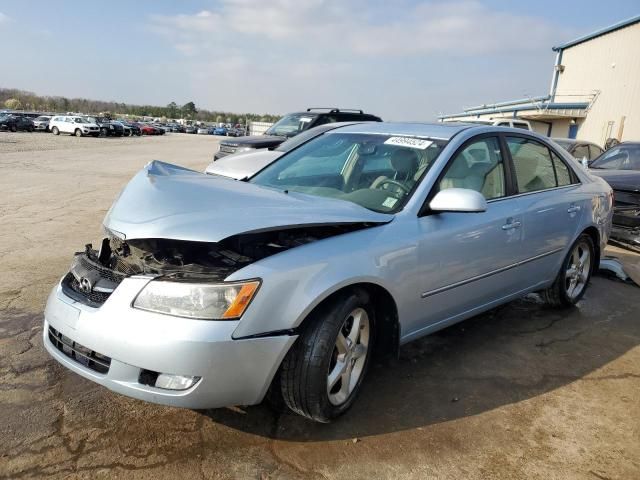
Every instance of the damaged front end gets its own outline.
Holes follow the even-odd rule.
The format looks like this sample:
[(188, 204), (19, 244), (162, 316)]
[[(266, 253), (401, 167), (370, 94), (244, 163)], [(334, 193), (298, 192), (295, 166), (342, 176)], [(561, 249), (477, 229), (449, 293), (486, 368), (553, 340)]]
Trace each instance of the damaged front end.
[(84, 251), (75, 254), (70, 270), (61, 283), (63, 292), (76, 301), (95, 308), (100, 307), (125, 278), (136, 275), (173, 280), (221, 282), (233, 273), (254, 262), (281, 252), (326, 238), (354, 231), (371, 226), (365, 223), (358, 223), (294, 228), (236, 235), (219, 242), (204, 242), (168, 239), (140, 239), (124, 240), (114, 235), (104, 238), (98, 251), (90, 244), (86, 245)]
[(615, 201), (614, 205), (613, 224), (611, 234), (611, 240), (623, 246), (636, 251), (640, 251), (640, 194), (636, 191), (631, 191), (615, 190), (614, 195)]

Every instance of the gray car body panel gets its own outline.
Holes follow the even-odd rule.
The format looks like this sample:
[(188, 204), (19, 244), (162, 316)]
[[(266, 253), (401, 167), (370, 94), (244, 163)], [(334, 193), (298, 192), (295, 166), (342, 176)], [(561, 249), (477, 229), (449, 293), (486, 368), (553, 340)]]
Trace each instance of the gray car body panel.
[(152, 161), (134, 177), (123, 190), (105, 217), (104, 226), (110, 231), (122, 234), (125, 239), (154, 238), (165, 238), (190, 241), (217, 242), (234, 235), (243, 233), (267, 231), (275, 228), (333, 224), (346, 224), (366, 222), (379, 223), (389, 222), (394, 216), (373, 212), (353, 203), (292, 192), (288, 193), (198, 172), (162, 162)]
[(276, 160), (285, 153), (276, 150), (262, 149), (252, 151), (231, 154), (210, 163), (205, 170), (205, 173), (212, 175), (219, 175), (239, 180), (245, 179), (250, 177)]
[[(169, 238), (215, 242), (242, 232), (312, 224), (366, 222), (370, 227), (308, 243), (262, 259), (232, 273), (225, 281), (261, 278), (261, 287), (239, 322), (196, 321), (132, 309), (132, 301), (150, 278), (126, 278), (99, 310), (77, 305), (55, 287), (45, 312), (46, 322), (80, 343), (117, 360), (114, 378), (91, 378), (121, 393), (154, 402), (196, 408), (260, 402), (308, 313), (337, 290), (357, 284), (372, 284), (387, 291), (396, 309), (402, 344), (552, 283), (572, 243), (587, 227), (596, 229), (603, 249), (611, 229), (610, 186), (580, 167), (565, 150), (555, 149), (580, 180), (578, 184), (488, 201), (485, 213), (444, 213), (419, 215), (444, 167), (463, 144), (478, 134), (504, 133), (534, 138), (555, 148), (547, 138), (528, 132), (504, 128), (456, 124), (434, 125), (377, 123), (344, 127), (341, 131), (427, 137), (450, 140), (400, 212), (393, 215), (379, 214), (344, 201), (285, 193), (155, 162), (146, 167), (126, 187), (106, 217), (105, 226), (130, 238)], [(202, 385), (181, 394), (161, 392), (134, 384), (137, 367), (179, 374), (203, 375)], [(45, 332), (45, 343), (56, 359), (88, 378), (96, 376), (58, 355), (47, 341)], [(80, 310), (79, 316), (56, 313), (61, 302)], [(520, 228), (503, 228), (517, 221)]]

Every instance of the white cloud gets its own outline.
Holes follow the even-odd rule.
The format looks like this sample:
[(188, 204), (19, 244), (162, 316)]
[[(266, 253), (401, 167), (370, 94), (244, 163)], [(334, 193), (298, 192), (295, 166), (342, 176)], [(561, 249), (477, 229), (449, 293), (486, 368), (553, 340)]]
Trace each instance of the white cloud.
[[(492, 61), (504, 76), (514, 75), (512, 88), (531, 89), (531, 77), (514, 58), (536, 57), (530, 64), (540, 65), (539, 59), (548, 57), (553, 39), (563, 37), (557, 26), (542, 18), (493, 9), (477, 0), (428, 1), (316, 0), (222, 0), (216, 8), (171, 16), (155, 14), (149, 18), (149, 28), (166, 39), (185, 59), (181, 68), (192, 84), (193, 90), (203, 95), (208, 107), (237, 110), (282, 112), (312, 103), (336, 105), (342, 101), (350, 106), (385, 104), (388, 112), (398, 118), (420, 98), (421, 105), (430, 105), (428, 112), (412, 113), (411, 118), (430, 118), (438, 111), (461, 108), (462, 102), (452, 104), (455, 98), (454, 85), (463, 86), (474, 78), (464, 78), (464, 74), (491, 75), (492, 70), (476, 65)], [(423, 85), (425, 80), (440, 76), (442, 84), (430, 82), (431, 90), (427, 91)], [(520, 68), (505, 69), (499, 57), (507, 58)], [(391, 92), (403, 101), (403, 105), (396, 105), (384, 96)], [(223, 85), (224, 97), (220, 98), (216, 88), (202, 87), (206, 85)], [(540, 92), (547, 86), (541, 83)]]

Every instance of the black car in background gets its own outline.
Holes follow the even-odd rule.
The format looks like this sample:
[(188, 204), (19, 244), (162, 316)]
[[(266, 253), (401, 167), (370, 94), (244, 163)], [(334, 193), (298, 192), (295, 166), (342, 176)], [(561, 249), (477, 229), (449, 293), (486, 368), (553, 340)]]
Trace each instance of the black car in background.
[(604, 179), (614, 189), (614, 206), (613, 227), (611, 233), (611, 239), (640, 252), (640, 142), (623, 142), (608, 150), (589, 165), (589, 172)]
[(13, 132), (20, 131), (18, 130), (33, 132), (35, 128), (34, 123), (31, 119), (25, 116), (12, 114), (4, 114), (0, 116), (0, 130), (8, 130)]
[(109, 118), (103, 117), (94, 117), (90, 116), (86, 117), (89, 121), (96, 124), (100, 129), (100, 136), (124, 136), (124, 128), (120, 125), (111, 122)]
[(267, 148), (275, 148), (289, 138), (293, 137), (310, 128), (325, 124), (338, 122), (383, 121), (380, 117), (365, 113), (361, 110), (330, 108), (309, 108), (304, 112), (291, 113), (286, 115), (273, 125), (262, 135), (241, 137), (231, 140), (224, 140), (220, 142), (219, 150), (214, 157), (214, 161), (227, 155), (235, 153), (240, 150), (245, 151), (252, 149)]
[(594, 143), (586, 141), (566, 138), (552, 138), (555, 142), (570, 153), (575, 158), (580, 161), (586, 157), (589, 163), (601, 155), (604, 151), (604, 149)]

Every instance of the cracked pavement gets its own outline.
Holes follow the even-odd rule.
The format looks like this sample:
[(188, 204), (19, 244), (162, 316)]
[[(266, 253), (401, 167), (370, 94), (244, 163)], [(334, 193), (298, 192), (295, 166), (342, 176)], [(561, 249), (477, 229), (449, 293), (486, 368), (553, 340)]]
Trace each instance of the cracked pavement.
[[(74, 251), (101, 238), (101, 220), (124, 183), (150, 159), (159, 159), (202, 170), (216, 149), (216, 138), (179, 134), (118, 140), (1, 133), (0, 138), (0, 402), (0, 479), (52, 478), (56, 479), (145, 478), (219, 479), (234, 478), (331, 479), (335, 478), (550, 479), (640, 479), (640, 288), (596, 276), (579, 308), (568, 311), (548, 310), (535, 295), (504, 306), (403, 347), (400, 358), (373, 366), (354, 410), (332, 425), (316, 425), (289, 413), (275, 413), (263, 406), (202, 411), (179, 410), (145, 403), (114, 394), (62, 368), (48, 357), (42, 345), (42, 312), (49, 290), (67, 269)], [(640, 255), (617, 252), (628, 262), (639, 264)]]

